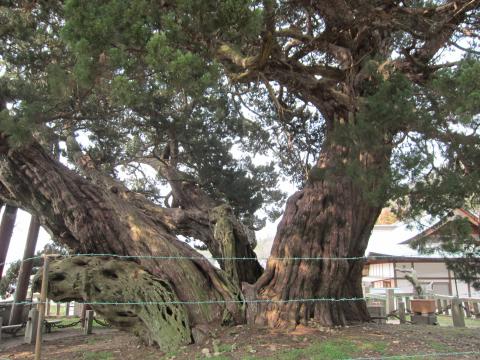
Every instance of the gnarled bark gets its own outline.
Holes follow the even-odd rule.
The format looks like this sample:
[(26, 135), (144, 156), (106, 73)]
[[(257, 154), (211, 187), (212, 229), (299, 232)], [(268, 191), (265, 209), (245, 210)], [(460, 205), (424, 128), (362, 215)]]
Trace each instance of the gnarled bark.
[[(98, 186), (76, 174), (49, 156), (39, 144), (33, 142), (18, 149), (9, 148), (6, 144), (1, 144), (3, 151), (0, 155), (0, 198), (27, 209), (31, 213), (37, 215), (40, 221), (60, 243), (68, 246), (75, 252), (126, 255), (146, 255), (197, 258), (193, 260), (166, 260), (142, 258), (136, 259), (136, 263), (153, 276), (169, 283), (178, 299), (182, 301), (205, 301), (206, 303), (185, 306), (190, 326), (214, 322), (242, 322), (244, 318), (244, 306), (237, 301), (243, 299), (238, 285), (230, 281), (223, 271), (216, 269), (195, 251), (172, 235), (167, 226), (155, 221), (115, 189)], [(183, 339), (183, 330), (176, 335)], [(155, 335), (151, 334), (150, 338), (155, 339)], [(138, 309), (131, 309), (136, 314)], [(212, 300), (218, 303), (207, 303)]]
[[(165, 227), (174, 235), (182, 235), (203, 241), (213, 256), (218, 259), (220, 267), (228, 272), (238, 285), (242, 282), (254, 283), (264, 271), (257, 259), (254, 250), (254, 232), (252, 240), (247, 228), (234, 215), (232, 209), (227, 204), (214, 200), (185, 174), (178, 170), (167, 161), (152, 157), (142, 157), (137, 160), (155, 168), (163, 178), (170, 182), (174, 199), (174, 207), (161, 208), (146, 199), (143, 195), (129, 191), (127, 187), (97, 169), (96, 165), (88, 155), (82, 152), (79, 145), (73, 136), (67, 140), (69, 152), (72, 158), (87, 176), (91, 178), (96, 184), (106, 187), (137, 207), (147, 217), (160, 226)], [(246, 258), (249, 260), (236, 261), (230, 258)], [(221, 227), (223, 231), (217, 231)]]
[[(131, 332), (140, 337), (147, 343), (151, 344), (155, 343), (165, 350), (176, 347), (180, 344), (187, 344), (193, 341), (186, 307), (180, 303), (172, 285), (167, 281), (151, 274), (133, 261), (121, 261), (113, 258), (80, 256), (66, 259), (50, 261), (48, 271), (48, 296), (55, 301), (75, 301), (92, 302), (95, 310), (113, 325), (123, 330)], [(40, 276), (36, 280), (37, 289), (39, 287)], [(113, 306), (108, 303), (120, 303)], [(121, 304), (134, 302), (138, 304)], [(96, 303), (107, 303), (102, 305)]]
[[(185, 216), (179, 227), (179, 221), (173, 230), (177, 234), (191, 236), (204, 242), (213, 257), (217, 258), (221, 268), (227, 271), (238, 284), (244, 282), (253, 283), (263, 274), (263, 269), (256, 258), (254, 250), (255, 242), (255, 235), (249, 233), (249, 231), (233, 213), (232, 208), (227, 204), (213, 199), (185, 174), (166, 162), (154, 157), (142, 157), (139, 161), (149, 165), (156, 169), (162, 177), (168, 181), (172, 189), (175, 207), (169, 209), (174, 211), (180, 207), (184, 212)], [(235, 260), (231, 258), (246, 258), (243, 260)]]
[[(326, 150), (322, 154), (315, 170), (320, 176), (313, 176), (303, 190), (297, 192), (288, 200), (285, 212), (277, 231), (270, 258), (265, 272), (255, 285), (258, 299), (273, 300), (273, 303), (260, 303), (255, 322), (259, 324), (267, 324), (273, 327), (288, 327), (307, 322), (313, 315), (323, 325), (342, 325), (355, 321), (367, 321), (369, 317), (363, 300), (347, 301), (297, 301), (301, 299), (326, 299), (363, 298), (361, 283), (362, 259), (350, 260), (340, 258), (353, 257), (363, 257), (371, 231), (382, 208), (381, 204), (375, 205), (369, 202), (364, 195), (367, 191), (340, 170), (345, 165), (338, 161), (339, 157)], [(387, 151), (374, 157), (370, 156), (365, 163), (370, 169), (379, 171), (379, 180), (386, 170)], [(292, 258), (309, 258), (311, 259), (290, 259)], [(322, 258), (316, 261), (311, 258)]]

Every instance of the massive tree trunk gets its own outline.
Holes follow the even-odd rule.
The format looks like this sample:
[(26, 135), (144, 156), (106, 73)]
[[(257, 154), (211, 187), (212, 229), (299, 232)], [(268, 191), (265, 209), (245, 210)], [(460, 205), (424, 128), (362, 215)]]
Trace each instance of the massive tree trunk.
[[(185, 336), (185, 330), (201, 324), (227, 322), (235, 323), (244, 321), (244, 311), (241, 292), (237, 284), (230, 281), (224, 272), (215, 268), (188, 245), (181, 242), (171, 233), (168, 221), (173, 221), (182, 209), (165, 209), (157, 208), (155, 213), (147, 214), (146, 209), (136, 206), (147, 202), (143, 200), (135, 202), (128, 194), (113, 187), (99, 186), (73, 172), (51, 158), (40, 145), (34, 142), (17, 149), (10, 149), (4, 141), (0, 158), (0, 197), (4, 200), (22, 207), (38, 217), (41, 223), (50, 231), (57, 241), (71, 248), (74, 252), (103, 254), (168, 256), (193, 259), (167, 260), (144, 258), (131, 259), (153, 279), (141, 279), (144, 292), (158, 295), (149, 295), (148, 301), (172, 299), (182, 302), (197, 301), (206, 303), (194, 304), (179, 304), (189, 321), (184, 323), (179, 320), (173, 328), (179, 328), (175, 336), (170, 336), (167, 343), (161, 342), (154, 329), (144, 321), (136, 324), (135, 331), (147, 340), (159, 343), (163, 346), (174, 343), (184, 343), (191, 340)], [(118, 316), (124, 316), (126, 322), (130, 317), (142, 318), (142, 306), (136, 306), (125, 312), (114, 312)], [(96, 278), (98, 291), (111, 300), (109, 291), (102, 290), (112, 278), (107, 276)], [(138, 298), (129, 298), (117, 293), (124, 302), (138, 301)], [(135, 277), (139, 270), (126, 275), (130, 281), (136, 281)], [(138, 290), (125, 292), (135, 297)], [(96, 294), (95, 299), (102, 299), (102, 294)], [(119, 319), (111, 319), (118, 324)]]
[[(255, 285), (258, 298), (273, 301), (260, 304), (255, 320), (259, 324), (267, 324), (274, 327), (287, 327), (307, 322), (313, 315), (323, 325), (342, 325), (354, 321), (367, 321), (369, 317), (363, 300), (342, 301), (343, 298), (362, 298), (361, 277), (363, 265), (363, 259), (339, 259), (347, 257), (363, 257), (371, 231), (382, 208), (382, 204), (370, 202), (365, 194), (378, 188), (379, 184), (371, 183), (367, 189), (364, 184), (347, 174), (348, 160), (353, 161), (353, 151), (333, 145), (327, 147), (322, 153), (316, 167), (311, 171), (309, 180), (305, 187), (289, 198), (283, 218), (278, 227), (270, 258), (265, 272)], [(373, 155), (365, 152), (358, 154), (365, 171), (376, 171), (375, 175), (379, 182), (388, 169), (388, 150)], [(337, 299), (341, 301), (301, 301), (297, 299)], [(283, 258), (311, 258), (309, 259), (281, 259)]]

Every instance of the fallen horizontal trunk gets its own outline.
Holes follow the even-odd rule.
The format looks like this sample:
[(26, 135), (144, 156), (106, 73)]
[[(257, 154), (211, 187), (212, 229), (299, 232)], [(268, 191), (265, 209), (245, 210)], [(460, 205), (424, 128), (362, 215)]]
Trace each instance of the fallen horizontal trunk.
[[(93, 184), (51, 158), (38, 143), (31, 143), (20, 148), (4, 150), (0, 155), (0, 198), (24, 208), (36, 215), (57, 241), (69, 247), (75, 252), (86, 253), (126, 255), (150, 255), (154, 257), (172, 257), (178, 260), (166, 260), (142, 257), (135, 260), (136, 264), (153, 277), (169, 284), (177, 300), (184, 301), (197, 301), (201, 304), (186, 305), (185, 309), (188, 319), (184, 327), (194, 327), (201, 324), (216, 323), (239, 323), (244, 321), (244, 308), (241, 291), (236, 283), (232, 282), (224, 272), (215, 268), (204, 258), (189, 246), (181, 242), (169, 232), (168, 228), (145, 214), (131, 202), (126, 199), (117, 191)], [(159, 294), (150, 300), (162, 301), (162, 291), (158, 290), (158, 281), (152, 281), (151, 285), (145, 281), (144, 293)], [(156, 328), (145, 326), (143, 337), (164, 345), (159, 339)], [(173, 335), (181, 342), (187, 341), (187, 329), (181, 328)], [(129, 310), (140, 318), (143, 311), (139, 306)], [(117, 297), (125, 299), (132, 295), (129, 291), (124, 294), (120, 288)], [(103, 295), (97, 293), (96, 299), (101, 300)], [(91, 280), (84, 283), (91, 284)]]
[[(59, 260), (50, 261), (48, 271), (48, 297), (55, 301), (77, 301), (90, 303), (94, 309), (110, 323), (118, 328), (131, 332), (140, 337), (148, 344), (156, 343), (163, 349), (168, 349), (191, 342), (192, 338), (187, 309), (179, 300), (171, 284), (167, 281), (151, 274), (133, 261), (123, 261), (106, 257), (91, 257), (82, 256)], [(36, 287), (40, 284), (40, 278), (37, 278)]]

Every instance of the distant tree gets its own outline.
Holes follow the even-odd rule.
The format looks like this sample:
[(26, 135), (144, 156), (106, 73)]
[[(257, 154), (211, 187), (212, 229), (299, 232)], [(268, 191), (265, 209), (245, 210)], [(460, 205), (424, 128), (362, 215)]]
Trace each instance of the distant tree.
[[(21, 264), (21, 260), (17, 260), (9, 264), (8, 269), (4, 277), (0, 280), (0, 296), (3, 300), (8, 297), (14, 293), (16, 284), (20, 269)], [(39, 251), (35, 254), (35, 258), (31, 261), (33, 261), (32, 275), (35, 275), (37, 272), (39, 267), (43, 266), (43, 260), (41, 257), (44, 253), (50, 254), (67, 255), (68, 251), (64, 247), (58, 246), (54, 244), (49, 244), (45, 246), (44, 250)]]
[(0, 281), (0, 295), (3, 300), (13, 294), (16, 281), (20, 267), (22, 261), (18, 260), (12, 263), (11, 263), (5, 274)]

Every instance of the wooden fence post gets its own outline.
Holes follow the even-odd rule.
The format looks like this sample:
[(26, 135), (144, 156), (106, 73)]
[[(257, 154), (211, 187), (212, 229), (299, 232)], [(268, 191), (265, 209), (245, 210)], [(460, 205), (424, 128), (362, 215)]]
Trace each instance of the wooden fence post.
[(92, 310), (87, 310), (85, 315), (84, 330), (84, 334), (87, 335), (92, 333), (93, 320), (94, 316), (94, 311)]
[(443, 312), (442, 303), (441, 299), (437, 299), (436, 301), (437, 307), (437, 312), (438, 314), (442, 314)]
[(395, 310), (395, 305), (394, 290), (393, 288), (390, 288), (386, 289), (386, 314), (387, 316)]
[(444, 312), (445, 315), (449, 315), (450, 311), (449, 310), (448, 304), (448, 300), (444, 299), (445, 300), (442, 300)]
[(461, 302), (458, 298), (454, 298), (453, 300), (452, 298), (452, 315), (453, 323), (454, 327), (465, 327), (465, 322), (464, 313)]
[(46, 306), (47, 294), (48, 269), (48, 265), (49, 259), (48, 255), (44, 255), (44, 261), (42, 277), (41, 292), (39, 307), (39, 319), (37, 327), (36, 339), (35, 348), (35, 360), (40, 360), (41, 356), (42, 336), (42, 329), (44, 324)]
[(33, 308), (29, 311), (28, 315), (28, 319), (25, 331), (24, 342), (27, 344), (33, 344), (36, 338), (36, 330), (37, 332), (39, 314), (37, 309)]
[(469, 318), (470, 318), (472, 314), (471, 315), (470, 305), (468, 301), (465, 301), (464, 304), (466, 317)]
[(476, 319), (480, 319), (480, 314), (479, 303), (477, 302), (473, 302), (472, 304), (474, 315)]
[(407, 312), (411, 312), (411, 310), (410, 297), (406, 296), (408, 297), (405, 297), (405, 304), (406, 310)]
[(405, 324), (406, 322), (405, 305), (406, 304), (402, 301), (399, 301), (398, 304), (398, 310), (400, 322), (400, 324)]

